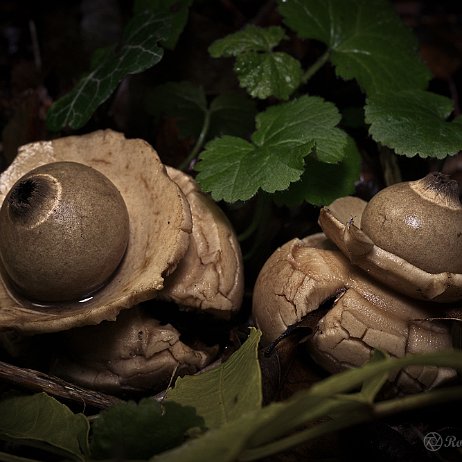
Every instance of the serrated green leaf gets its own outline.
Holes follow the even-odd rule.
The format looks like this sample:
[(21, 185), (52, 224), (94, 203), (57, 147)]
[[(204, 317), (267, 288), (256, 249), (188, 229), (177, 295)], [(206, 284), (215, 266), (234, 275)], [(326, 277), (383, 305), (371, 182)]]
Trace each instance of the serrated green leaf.
[(314, 142), (307, 142), (300, 146), (287, 149), (275, 147), (257, 147), (242, 139), (235, 137), (226, 136), (214, 140), (207, 144), (205, 151), (200, 155), (200, 162), (196, 165), (196, 169), (199, 173), (196, 178), (203, 190), (210, 192), (216, 201), (223, 200), (231, 203), (240, 200), (247, 200), (254, 196), (259, 189), (272, 193), (278, 190), (285, 190), (290, 183), (299, 179), (303, 171), (303, 158), (314, 148)]
[(100, 57), (100, 61), (90, 73), (81, 79), (74, 89), (53, 104), (47, 114), (47, 125), (50, 130), (56, 131), (68, 126), (74, 129), (82, 127), (90, 118), (98, 106), (107, 100), (121, 80), (128, 74), (138, 73), (158, 63), (163, 55), (163, 51), (158, 45), (158, 41), (168, 38), (169, 22), (167, 17), (153, 14), (147, 11), (143, 11), (135, 16), (129, 23), (126, 28), (120, 45), (104, 52)]
[(248, 25), (242, 30), (215, 41), (209, 48), (210, 55), (215, 58), (237, 56), (245, 52), (256, 51), (269, 52), (285, 38), (284, 30), (280, 27), (274, 26), (267, 28), (263, 28), (252, 25)]
[(251, 329), (248, 339), (225, 363), (216, 368), (201, 374), (193, 376), (185, 376), (176, 380), (175, 387), (167, 392), (167, 400), (172, 400), (185, 406), (193, 406), (204, 419), (207, 427), (211, 429), (240, 418), (243, 414), (260, 408), (262, 403), (262, 394), (261, 373), (258, 360), (258, 345), (261, 333), (255, 329)]
[(330, 58), (336, 69), (336, 73), (345, 80), (356, 79), (363, 91), (370, 95), (377, 92), (415, 88), (424, 89), (430, 78), (430, 73), (417, 56), (417, 42), (411, 31), (404, 26), (392, 8), (391, 3), (387, 0), (279, 0), (279, 10), (284, 18), (284, 22), (302, 38), (315, 39), (324, 42), (330, 50)]
[(338, 162), (344, 157), (347, 140), (347, 134), (334, 126), (340, 121), (340, 115), (334, 105), (316, 97), (303, 96), (297, 100), (271, 107), (256, 117), (257, 129), (252, 136), (252, 143), (233, 137), (225, 137), (214, 140), (207, 144), (196, 167), (198, 174), (197, 179), (203, 190), (210, 192), (215, 200), (224, 200), (230, 202), (249, 199), (260, 189), (269, 193), (284, 190), (292, 183), (299, 180), (304, 170), (304, 158), (316, 147), (316, 158), (323, 162)]
[(433, 93), (419, 90), (406, 90), (404, 91), (378, 94), (368, 98), (365, 109), (366, 121), (370, 125), (369, 132), (375, 141), (394, 149), (396, 153), (410, 157), (414, 156), (443, 158), (456, 153), (462, 149), (462, 126), (457, 123), (445, 121), (454, 108), (451, 99)]
[(198, 416), (194, 408), (173, 402), (166, 402), (160, 403), (150, 398), (146, 398), (137, 403), (131, 401), (118, 404), (100, 413), (92, 428), (91, 454), (92, 458), (101, 459), (113, 458), (118, 460), (139, 459), (146, 459), (158, 453), (179, 445), (187, 439), (188, 432), (195, 428), (204, 429), (204, 421), (202, 417)]
[(276, 52), (264, 53), (248, 52), (238, 56), (234, 68), (239, 80), (241, 87), (246, 89), (251, 96), (262, 99), (272, 96), (282, 100), (287, 100), (290, 96), (299, 86), (301, 82), (302, 70), (299, 61), (284, 52)]
[(299, 205), (305, 201), (314, 205), (322, 206), (330, 203), (338, 198), (353, 194), (355, 188), (355, 184), (358, 180), (360, 176), (361, 166), (361, 157), (352, 138), (348, 138), (348, 142), (345, 151), (345, 157), (337, 164), (328, 164), (321, 162), (310, 156), (305, 159), (305, 171), (299, 181), (291, 184), (288, 190), (277, 194), (275, 198), (277, 203), (293, 206)]
[(197, 138), (201, 131), (207, 110), (207, 103), (205, 94), (203, 88), (192, 83), (186, 82), (171, 82), (155, 87), (148, 97), (146, 103), (148, 112), (156, 116), (164, 114), (175, 118), (181, 137), (184, 138), (190, 137)]
[(46, 451), (54, 453), (76, 461), (83, 461), (88, 453), (88, 442), (89, 422), (83, 414), (74, 414), (66, 406), (44, 393), (40, 393), (30, 396), (24, 396), (8, 398), (0, 401), (0, 439), (23, 445), (38, 447)]
[(210, 125), (207, 138), (210, 139), (226, 135), (245, 137), (249, 136), (255, 128), (255, 123), (256, 107), (255, 102), (244, 94), (236, 92), (228, 92), (218, 96), (211, 102), (209, 110), (211, 115), (210, 120)]
[(171, 26), (169, 30), (167, 39), (162, 41), (163, 45), (168, 49), (173, 50), (188, 20), (189, 8), (191, 5), (193, 0), (135, 0), (134, 12), (139, 12), (143, 10), (149, 10), (155, 14), (161, 12), (162, 14), (169, 15)]
[(213, 57), (228, 57), (233, 56), (237, 57), (234, 68), (241, 86), (247, 90), (251, 96), (263, 99), (273, 96), (286, 101), (292, 93), (301, 84), (302, 70), (299, 62), (285, 52), (272, 52), (273, 48), (279, 44), (281, 40), (285, 38), (285, 34), (282, 28), (275, 26), (264, 29), (253, 25), (249, 25), (241, 31), (229, 35), (222, 39), (215, 41), (208, 50)]
[(257, 130), (252, 137), (252, 141), (258, 146), (276, 146), (285, 147), (296, 146), (314, 140), (316, 144), (316, 158), (324, 162), (331, 163), (339, 162), (344, 156), (347, 143), (347, 134), (335, 126), (340, 122), (341, 117), (335, 105), (319, 97), (303, 96), (287, 103), (273, 106), (257, 116), (256, 121)]

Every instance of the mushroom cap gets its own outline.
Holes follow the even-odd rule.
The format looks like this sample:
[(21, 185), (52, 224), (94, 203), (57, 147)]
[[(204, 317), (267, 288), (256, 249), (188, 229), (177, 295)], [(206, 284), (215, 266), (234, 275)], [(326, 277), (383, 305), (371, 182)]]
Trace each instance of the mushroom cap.
[(394, 184), (378, 192), (368, 203), (362, 215), (361, 230), (379, 247), (402, 258), (420, 269), (433, 274), (445, 272), (462, 273), (462, 206), (458, 198), (458, 187), (456, 182), (443, 174), (436, 173), (428, 175), (421, 180)]
[(43, 165), (29, 172), (16, 182), (4, 200), (0, 213), (0, 261), (5, 280), (10, 280), (13, 288), (30, 300), (50, 302), (59, 301), (76, 301), (86, 298), (105, 284), (121, 262), (127, 247), (129, 236), (129, 217), (123, 198), (113, 184), (97, 170), (77, 162), (56, 162)]
[(159, 298), (170, 300), (185, 308), (205, 310), (216, 316), (228, 318), (241, 307), (244, 285), (243, 266), (241, 250), (232, 226), (223, 212), (211, 198), (200, 191), (197, 184), (191, 176), (171, 167), (167, 167), (167, 172), (170, 177), (180, 188), (185, 195), (190, 206), (192, 217), (192, 232), (188, 250), (174, 272), (166, 278), (164, 288), (159, 294)]
[(170, 324), (163, 324), (149, 315), (148, 311), (135, 307), (120, 313), (116, 321), (103, 322), (97, 326), (86, 326), (65, 332), (60, 342), (60, 351), (51, 368), (51, 373), (69, 381), (91, 389), (116, 394), (124, 393), (147, 392), (155, 393), (165, 389), (174, 377), (197, 372), (209, 364), (217, 356), (218, 348), (198, 344), (193, 347), (181, 341), (179, 332)]
[[(275, 251), (263, 266), (255, 284), (253, 302), (253, 316), (257, 326), (262, 330), (262, 338), (265, 343), (271, 343), (285, 333), (289, 327), (297, 324), (308, 314), (316, 310), (327, 300), (333, 300), (333, 306), (319, 322), (313, 336), (308, 342), (311, 354), (323, 367), (332, 372), (364, 364), (370, 358), (374, 347), (397, 357), (412, 353), (451, 348), (451, 335), (448, 327), (440, 323), (421, 322), (427, 318), (433, 317), (431, 303), (411, 299), (396, 293), (369, 278), (358, 268), (353, 267), (340, 251), (332, 248), (332, 243), (321, 233), (302, 239), (293, 239)], [(398, 383), (401, 389), (416, 389), (429, 387), (454, 377), (455, 373), (452, 369), (418, 367), (408, 368)]]
[[(450, 244), (443, 251), (440, 247), (445, 247), (444, 228), (432, 234), (430, 225), (426, 225), (423, 229), (422, 241), (419, 237), (419, 230), (413, 230), (412, 225), (417, 220), (408, 209), (407, 200), (398, 186), (392, 189), (397, 210), (403, 212), (401, 219), (392, 218), (385, 220), (384, 217), (393, 217), (394, 204), (383, 205), (386, 194), (379, 196), (366, 214), (368, 203), (356, 197), (346, 197), (338, 199), (328, 206), (320, 210), (319, 223), (325, 233), (349, 259), (351, 263), (367, 271), (370, 276), (399, 292), (417, 299), (439, 302), (452, 302), (462, 298), (462, 273), (452, 273), (448, 270), (437, 273), (430, 272), (417, 265), (422, 263), (418, 258), (411, 258), (417, 253), (422, 255), (422, 260), (431, 259), (431, 255), (438, 252), (445, 253), (445, 258), (450, 258), (452, 245)], [(453, 235), (453, 244), (459, 240), (457, 236), (457, 222), (454, 226), (447, 223), (447, 228)], [(439, 220), (444, 221), (437, 214), (432, 204), (428, 203), (428, 209)], [(384, 237), (376, 238), (382, 233), (392, 241), (396, 239), (397, 244), (384, 241)], [(409, 186), (405, 186), (405, 190), (415, 197), (415, 192)], [(405, 225), (401, 233), (395, 229), (395, 225)], [(405, 256), (393, 253), (396, 252), (404, 253), (415, 262), (407, 260)], [(372, 214), (371, 225), (364, 224)], [(456, 258), (458, 250), (454, 248), (454, 260)], [(453, 213), (452, 208), (447, 216), (452, 217)], [(366, 229), (373, 235), (370, 237)], [(438, 241), (434, 246), (432, 241)], [(403, 222), (409, 222), (406, 226)], [(384, 210), (385, 215), (380, 211)]]
[(190, 209), (185, 197), (178, 187), (168, 176), (157, 154), (149, 144), (139, 139), (125, 139), (123, 135), (109, 130), (103, 130), (80, 136), (72, 136), (45, 142), (32, 143), (21, 147), (14, 162), (0, 177), (0, 205), (4, 200), (6, 195), (15, 182), (26, 173), (44, 164), (60, 161), (78, 162), (94, 168), (106, 176), (120, 192), (128, 210), (130, 226), (130, 235), (126, 253), (118, 269), (110, 281), (88, 300), (79, 302), (56, 303), (44, 305), (34, 304), (8, 289), (2, 280), (0, 287), (0, 330), (17, 330), (26, 333), (54, 332), (90, 324), (97, 324), (104, 320), (114, 320), (120, 311), (152, 298), (163, 287), (164, 277), (173, 271), (187, 250), (192, 226)]

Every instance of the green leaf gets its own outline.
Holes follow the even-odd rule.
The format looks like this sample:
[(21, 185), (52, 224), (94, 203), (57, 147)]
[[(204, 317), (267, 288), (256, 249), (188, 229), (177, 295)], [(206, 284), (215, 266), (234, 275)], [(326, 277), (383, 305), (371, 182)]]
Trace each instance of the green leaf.
[(210, 115), (210, 123), (206, 139), (211, 139), (215, 137), (225, 135), (246, 136), (254, 129), (255, 104), (251, 99), (241, 93), (233, 92), (225, 93), (216, 97), (208, 107), (205, 93), (202, 87), (197, 86), (190, 82), (170, 82), (156, 87), (151, 91), (146, 100), (146, 107), (148, 112), (157, 117), (163, 114), (175, 118), (181, 138), (191, 137), (197, 139), (201, 133), (207, 113)]
[(312, 204), (322, 206), (330, 203), (339, 197), (343, 197), (354, 193), (356, 183), (359, 179), (361, 170), (361, 157), (353, 139), (349, 137), (347, 145), (345, 149), (345, 157), (337, 164), (327, 164), (319, 161), (312, 156), (305, 159), (305, 171), (299, 181), (291, 184), (288, 190), (276, 194), (275, 199), (277, 203), (292, 206), (299, 205), (305, 201)]
[(90, 73), (81, 79), (74, 89), (53, 104), (47, 114), (47, 125), (50, 130), (56, 131), (68, 126), (74, 129), (82, 127), (90, 118), (98, 106), (108, 99), (119, 83), (126, 75), (140, 72), (158, 63), (163, 55), (163, 51), (158, 45), (159, 41), (168, 37), (168, 18), (143, 11), (135, 16), (127, 25), (120, 45), (106, 50), (103, 55), (99, 55), (99, 61)]
[(258, 360), (258, 345), (261, 333), (255, 329), (251, 329), (248, 339), (225, 363), (216, 368), (201, 374), (192, 376), (185, 376), (176, 380), (175, 387), (167, 392), (167, 400), (172, 400), (185, 406), (193, 406), (204, 419), (207, 427), (211, 429), (240, 418), (245, 413), (261, 408), (262, 396), (261, 373)]
[(188, 20), (189, 10), (193, 0), (135, 0), (134, 12), (139, 12), (143, 10), (149, 10), (156, 14), (160, 12), (161, 13), (170, 16), (171, 26), (167, 38), (161, 42), (168, 49), (173, 50)]
[[(460, 386), (451, 394), (451, 389), (430, 391), (413, 396), (408, 402), (406, 397), (378, 403), (376, 412), (373, 404), (369, 404), (340, 395), (368, 382), (368, 392), (376, 391), (377, 383), (383, 379), (383, 374), (411, 365), (430, 365), (461, 368), (462, 360), (462, 352), (452, 351), (418, 355), (410, 355), (403, 358), (387, 358), (371, 362), (362, 367), (349, 370), (332, 376), (314, 385), (308, 389), (300, 391), (284, 402), (273, 403), (269, 405), (242, 415), (239, 419), (228, 422), (177, 448), (154, 457), (151, 462), (199, 462), (213, 460), (228, 462), (238, 460), (256, 460), (333, 431), (373, 419), (380, 415), (378, 410), (385, 409), (385, 415), (389, 415), (391, 407), (398, 413), (402, 402), (405, 409), (416, 408), (421, 401), (422, 405), (443, 402), (449, 396), (460, 396)], [(308, 429), (303, 429), (297, 433), (292, 433), (308, 423)], [(335, 415), (336, 419), (326, 421), (326, 416)]]
[[(261, 425), (262, 417), (260, 413), (251, 412), (243, 415), (237, 420), (231, 421), (218, 428), (213, 429), (205, 433), (203, 436), (189, 442), (189, 443), (154, 457), (149, 461), (154, 462), (202, 462), (209, 461), (232, 462), (236, 461), (245, 448), (247, 443), (251, 438), (256, 429)], [(273, 414), (264, 408), (260, 412), (267, 414)], [(269, 409), (274, 412), (272, 408)]]
[(227, 135), (245, 137), (249, 136), (255, 128), (255, 123), (256, 107), (255, 102), (244, 94), (236, 92), (227, 92), (218, 96), (211, 102), (210, 107), (211, 119), (207, 138), (212, 139), (216, 137)]
[(283, 29), (276, 26), (265, 28), (249, 25), (244, 29), (214, 42), (208, 50), (213, 57), (228, 57), (233, 56), (237, 57), (234, 69), (238, 77), (241, 87), (245, 88), (251, 96), (263, 99), (274, 96), (285, 101), (301, 83), (302, 73), (300, 62), (284, 52), (272, 52), (273, 48), (278, 45), (285, 36)]
[(274, 26), (267, 28), (263, 28), (252, 25), (248, 25), (242, 30), (215, 41), (209, 48), (210, 55), (215, 58), (237, 56), (243, 53), (251, 51), (258, 51), (269, 52), (285, 38), (284, 30), (280, 27)]
[(260, 189), (270, 193), (286, 189), (291, 183), (299, 180), (304, 170), (304, 158), (316, 147), (316, 158), (323, 162), (338, 162), (344, 157), (347, 143), (347, 134), (336, 127), (340, 119), (340, 115), (334, 105), (317, 97), (304, 96), (298, 99), (272, 107), (257, 116), (256, 121), (257, 128), (252, 137), (252, 143), (233, 137), (225, 137), (214, 140), (207, 144), (196, 167), (198, 174), (197, 179), (203, 190), (210, 192), (215, 200), (224, 200), (230, 202), (249, 199)]
[(258, 146), (277, 147), (286, 148), (292, 146), (299, 146), (307, 142), (314, 141), (316, 145), (316, 157), (321, 161), (329, 163), (338, 163), (344, 156), (347, 143), (347, 134), (335, 126), (340, 122), (341, 117), (335, 105), (318, 97), (303, 96), (290, 102), (271, 107), (257, 116), (256, 124), (257, 129), (252, 138), (253, 142)]
[(369, 132), (374, 140), (394, 149), (396, 153), (410, 157), (414, 156), (443, 158), (456, 153), (462, 149), (462, 126), (456, 122), (448, 122), (444, 120), (452, 113), (453, 105), (451, 99), (432, 93), (419, 90), (405, 90), (405, 91), (377, 94), (368, 98), (365, 110), (366, 122), (370, 125)]
[(283, 52), (262, 53), (248, 52), (238, 56), (234, 68), (239, 80), (241, 87), (245, 88), (252, 97), (263, 99), (273, 96), (282, 100), (287, 100), (290, 96), (300, 85), (302, 76), (302, 71), (299, 61), (287, 54)]
[(175, 118), (181, 137), (185, 138), (190, 137), (197, 138), (202, 128), (205, 116), (207, 112), (207, 103), (205, 94), (203, 88), (186, 81), (184, 82), (171, 82), (155, 87), (149, 95), (147, 99), (147, 111), (153, 115), (158, 116), (165, 114)]
[[(359, 398), (365, 402), (370, 403), (374, 402), (377, 395), (380, 391), (388, 379), (388, 372), (383, 372), (382, 374), (378, 374), (370, 378), (365, 380), (362, 385), (360, 392), (356, 394)], [(375, 350), (371, 359), (368, 364), (372, 364), (378, 362), (387, 358), (387, 355), (377, 350)]]
[(40, 393), (30, 396), (24, 396), (9, 398), (0, 401), (0, 439), (23, 445), (27, 445), (43, 449), (77, 461), (83, 461), (88, 451), (88, 440), (89, 424), (84, 414), (74, 414), (64, 405), (44, 393)]
[(137, 403), (131, 401), (118, 404), (100, 413), (92, 428), (91, 454), (93, 458), (101, 459), (108, 458), (114, 458), (118, 460), (139, 459), (146, 459), (158, 453), (179, 445), (187, 439), (188, 433), (195, 429), (204, 429), (204, 419), (198, 416), (194, 408), (186, 406), (173, 402), (166, 402), (160, 403), (151, 398), (146, 398)]
[(425, 89), (430, 77), (430, 73), (417, 56), (417, 42), (411, 31), (404, 26), (394, 11), (391, 3), (387, 0), (279, 0), (279, 10), (283, 17), (285, 23), (303, 38), (319, 40), (327, 45), (330, 51), (331, 62), (335, 65), (337, 75), (346, 80), (356, 79), (363, 91), (370, 95), (377, 92), (414, 88)]

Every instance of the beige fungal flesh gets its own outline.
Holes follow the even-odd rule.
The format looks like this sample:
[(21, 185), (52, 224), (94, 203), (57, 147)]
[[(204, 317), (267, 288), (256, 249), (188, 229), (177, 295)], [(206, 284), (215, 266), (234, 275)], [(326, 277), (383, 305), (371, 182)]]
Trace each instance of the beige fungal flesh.
[(61, 343), (61, 351), (52, 367), (51, 373), (91, 389), (117, 394), (125, 392), (157, 392), (167, 387), (170, 380), (179, 375), (192, 374), (203, 368), (214, 359), (218, 351), (218, 347), (208, 347), (198, 344), (193, 348), (180, 340), (180, 334), (171, 324), (162, 324), (150, 316), (138, 306), (121, 313), (115, 322), (104, 322), (97, 326), (87, 326), (66, 332)]
[(103, 320), (114, 320), (120, 311), (152, 298), (163, 287), (164, 277), (173, 271), (187, 250), (192, 228), (191, 213), (185, 196), (167, 174), (163, 165), (152, 147), (142, 140), (127, 140), (120, 134), (107, 130), (84, 135), (62, 138), (47, 142), (37, 142), (22, 147), (15, 161), (0, 177), (0, 205), (14, 183), (27, 172), (44, 164), (59, 161), (74, 161), (93, 167), (107, 177), (121, 193), (129, 212), (130, 236), (126, 253), (122, 262), (113, 278), (87, 302), (56, 303), (45, 306), (34, 305), (10, 292), (5, 285), (0, 283), (0, 330), (17, 330), (27, 333), (53, 332), (89, 324), (97, 324)]
[(239, 244), (231, 225), (221, 209), (207, 196), (200, 191), (195, 181), (189, 175), (167, 166), (167, 173), (178, 185), (186, 197), (191, 208), (192, 220), (192, 233), (188, 251), (173, 274), (166, 278), (164, 289), (160, 292), (159, 297), (173, 301), (180, 306), (210, 311), (215, 315), (227, 318), (240, 307), (243, 295), (243, 264)]
[[(430, 273), (416, 266), (403, 258), (380, 247), (373, 242), (369, 236), (362, 231), (362, 219), (367, 203), (358, 198), (350, 197), (343, 197), (320, 210), (319, 223), (325, 233), (351, 262), (366, 271), (369, 275), (397, 291), (417, 299), (430, 300), (437, 302), (450, 302), (460, 300), (462, 296), (462, 274), (446, 272), (436, 273)], [(444, 236), (434, 237), (444, 240)], [(413, 247), (412, 241), (408, 246)]]
[(384, 189), (374, 196), (368, 203), (356, 197), (345, 197), (338, 199), (320, 211), (319, 223), (325, 233), (349, 259), (352, 263), (367, 271), (370, 275), (395, 290), (414, 298), (439, 302), (459, 301), (462, 297), (462, 210), (457, 183), (442, 173), (432, 173), (419, 180), (394, 184)]
[[(372, 303), (354, 289), (349, 289), (339, 297), (335, 304), (320, 321), (314, 334), (309, 343), (309, 348), (312, 355), (321, 365), (331, 372), (337, 372), (349, 367), (357, 367), (368, 361), (374, 349), (378, 349), (396, 357), (402, 357), (408, 354), (426, 353), (438, 350), (446, 350), (452, 347), (450, 335), (446, 326), (434, 322), (424, 321), (422, 317), (428, 316), (428, 312), (416, 310), (394, 311), (385, 310), (378, 304)], [(427, 366), (406, 368), (392, 378), (403, 392), (414, 392), (430, 388), (455, 377), (456, 373), (453, 369)]]
[[(375, 347), (399, 358), (406, 354), (451, 348), (451, 335), (446, 325), (422, 321), (434, 315), (431, 304), (417, 301), (395, 293), (383, 286), (368, 279), (366, 275), (350, 264), (340, 251), (332, 249), (332, 245), (322, 239), (322, 235), (316, 235), (302, 240), (294, 239), (277, 250), (267, 261), (261, 271), (255, 286), (253, 304), (253, 315), (257, 325), (262, 329), (265, 343), (272, 342), (286, 331), (288, 327), (299, 322), (309, 313), (317, 309), (326, 300), (335, 298), (333, 306), (321, 320), (309, 344), (313, 356), (327, 369), (333, 372), (349, 367), (360, 366), (368, 360)], [(417, 367), (408, 369), (397, 378), (399, 387), (408, 391), (431, 387), (454, 376), (454, 371), (442, 368)]]

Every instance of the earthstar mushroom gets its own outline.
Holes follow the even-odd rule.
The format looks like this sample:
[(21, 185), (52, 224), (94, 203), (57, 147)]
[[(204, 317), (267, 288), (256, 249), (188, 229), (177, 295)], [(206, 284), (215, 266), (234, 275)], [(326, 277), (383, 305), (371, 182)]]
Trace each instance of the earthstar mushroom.
[[(123, 394), (129, 392), (158, 392), (167, 386), (170, 380), (179, 375), (195, 373), (216, 359), (219, 352), (219, 344), (209, 345), (196, 334), (196, 326), (191, 315), (187, 335), (195, 339), (191, 345), (183, 340), (184, 331), (169, 323), (156, 320), (157, 308), (166, 305), (166, 301), (176, 304), (179, 310), (197, 313), (197, 322), (210, 322), (212, 317), (227, 321), (240, 307), (243, 295), (243, 276), (242, 257), (235, 233), (225, 215), (209, 197), (200, 192), (196, 183), (190, 176), (171, 167), (167, 167), (168, 175), (178, 184), (185, 195), (191, 208), (193, 226), (188, 250), (173, 272), (165, 278), (164, 287), (149, 303), (149, 307), (138, 306), (119, 314), (115, 321), (69, 331), (61, 336), (62, 353), (57, 356), (52, 368), (52, 373), (80, 385), (115, 394)], [(208, 316), (207, 320), (198, 316), (203, 313)], [(88, 342), (88, 338), (98, 339)]]
[[(82, 385), (114, 393), (158, 390), (174, 376), (196, 372), (216, 358), (220, 347), (196, 340), (191, 344), (183, 341), (182, 333), (166, 321), (156, 321), (156, 305), (177, 304), (181, 310), (206, 311), (225, 320), (240, 308), (243, 294), (243, 266), (239, 245), (231, 225), (217, 205), (201, 192), (192, 178), (161, 163), (155, 151), (143, 140), (127, 140), (120, 134), (108, 130), (24, 146), (11, 166), (0, 176), (1, 226), (12, 228), (8, 240), (0, 245), (4, 267), (0, 289), (0, 334), (16, 331), (25, 335), (51, 333), (60, 341), (52, 372)], [(28, 260), (15, 274), (15, 252), (9, 252), (14, 233), (21, 225), (31, 234), (26, 236), (42, 259), (28, 275), (24, 268), (35, 261)], [(73, 291), (69, 270), (78, 274), (77, 290)], [(93, 234), (84, 232), (88, 218), (93, 230)], [(105, 208), (108, 198), (115, 198), (116, 205)], [(18, 204), (28, 212), (15, 215)], [(40, 227), (51, 220), (51, 231)], [(88, 248), (89, 259), (79, 262)], [(107, 253), (111, 258), (111, 265), (103, 261)], [(37, 270), (41, 283), (35, 283), (34, 276)], [(55, 251), (57, 258), (45, 258)], [(34, 253), (26, 248), (24, 253), (29, 256)], [(142, 309), (138, 304), (150, 300)], [(87, 284), (81, 284), (82, 278), (87, 278)], [(41, 286), (46, 286), (46, 292), (40, 292)], [(97, 341), (88, 341), (89, 335)], [(31, 206), (38, 205), (38, 212)]]
[(326, 234), (350, 260), (354, 264), (365, 270), (374, 278), (400, 292), (415, 298), (440, 302), (456, 301), (462, 299), (462, 207), (459, 200), (457, 183), (441, 173), (431, 173), (421, 180), (399, 183), (386, 188), (373, 197), (369, 203), (354, 197), (340, 198), (320, 211), (319, 223)]
[[(109, 179), (121, 195), (128, 211), (129, 221), (129, 235), (127, 248), (122, 260), (111, 278), (84, 303), (77, 299), (38, 304), (13, 289), (2, 279), (0, 286), (0, 331), (15, 330), (25, 334), (34, 334), (59, 331), (89, 324), (97, 324), (104, 320), (114, 320), (120, 311), (152, 298), (163, 287), (165, 277), (173, 271), (187, 251), (192, 229), (191, 212), (185, 196), (174, 182), (169, 178), (163, 165), (153, 148), (141, 139), (125, 139), (122, 134), (108, 130), (94, 132), (87, 135), (66, 137), (47, 142), (38, 142), (23, 146), (11, 166), (0, 175), (0, 205), (4, 202), (8, 192), (19, 179), (29, 172), (43, 165), (58, 162), (76, 162), (93, 168)], [(58, 240), (56, 247), (62, 245)]]
[(197, 342), (191, 346), (182, 341), (180, 332), (170, 323), (162, 323), (151, 316), (146, 308), (136, 307), (120, 313), (116, 321), (104, 321), (96, 326), (87, 326), (70, 330), (62, 334), (63, 338), (58, 340), (61, 350), (52, 363), (50, 372), (55, 375), (84, 387), (117, 395), (124, 394), (156, 393), (166, 388), (174, 377), (187, 374), (192, 374), (202, 369), (215, 359), (219, 351), (218, 346), (210, 346)]
[[(311, 355), (325, 368), (331, 372), (362, 365), (369, 359), (374, 348), (379, 349), (397, 357), (410, 353), (425, 352), (451, 348), (452, 341), (449, 328), (443, 324), (423, 321), (432, 316), (432, 306), (427, 303), (415, 300), (396, 293), (370, 278), (358, 268), (354, 267), (321, 233), (301, 240), (293, 239), (275, 251), (262, 268), (255, 284), (253, 300), (253, 316), (257, 326), (262, 330), (264, 343), (270, 344), (283, 334), (289, 327), (297, 324), (308, 314), (316, 310), (327, 300), (333, 300), (333, 305), (319, 322), (313, 335), (307, 342)], [(407, 369), (397, 377), (397, 385), (404, 391), (414, 391), (434, 386), (455, 376), (455, 371), (443, 368), (416, 367)]]

